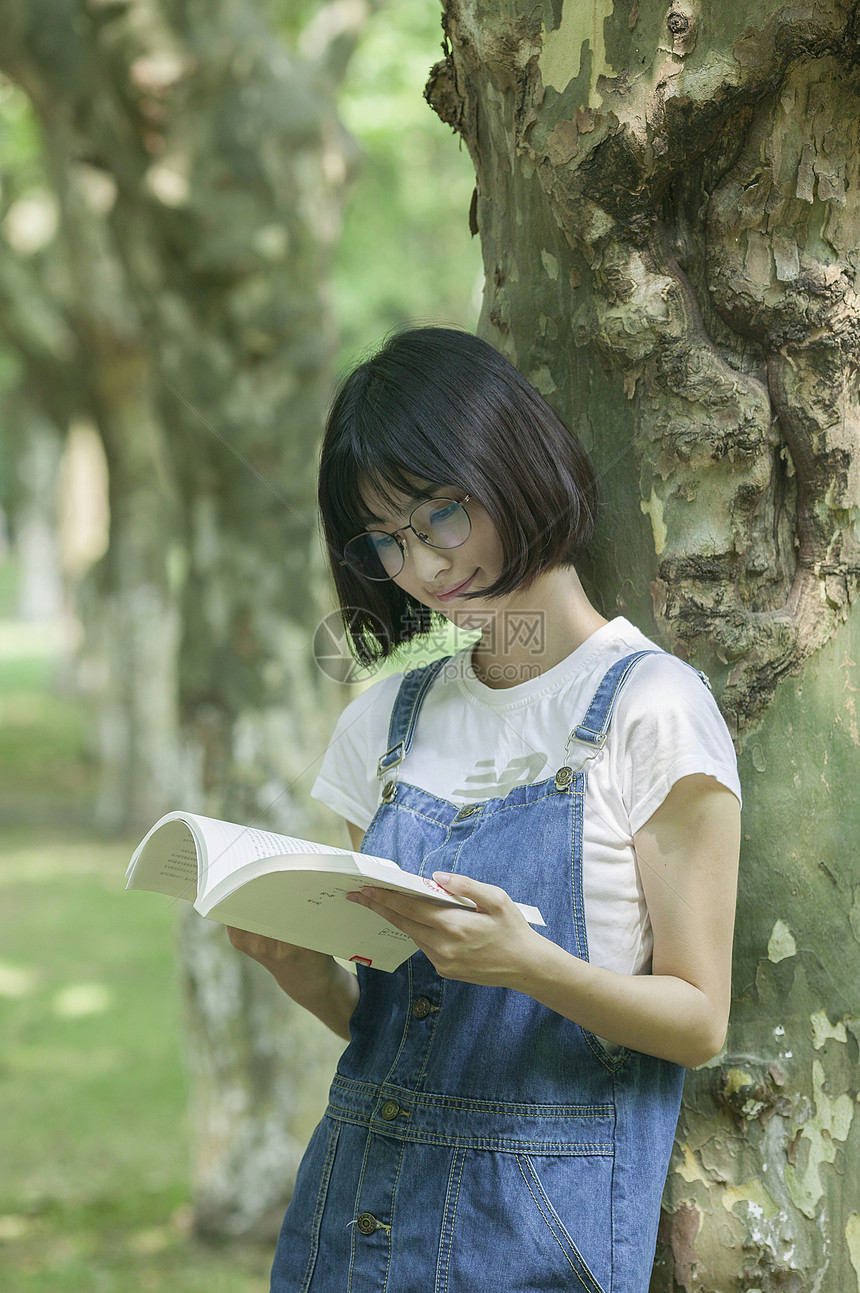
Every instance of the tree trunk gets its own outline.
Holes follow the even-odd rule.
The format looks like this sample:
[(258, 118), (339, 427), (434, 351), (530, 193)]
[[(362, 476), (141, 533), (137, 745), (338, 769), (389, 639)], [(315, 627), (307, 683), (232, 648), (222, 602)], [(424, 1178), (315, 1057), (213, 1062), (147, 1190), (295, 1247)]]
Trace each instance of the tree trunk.
[(737, 741), (746, 797), (732, 1020), (727, 1047), (719, 1059), (688, 1076), (651, 1290), (845, 1293), (860, 1286), (860, 1120), (855, 1119), (860, 918), (857, 690), (860, 686), (860, 464), (858, 457), (857, 350), (860, 328), (856, 279), (860, 224), (860, 99), (856, 10), (840, 3), (702, 7), (687, 0), (604, 3), (446, 0), (444, 57), (427, 86), (432, 107), (464, 137), (476, 167), (475, 221), (480, 231), (487, 280), (480, 332), (505, 352), (572, 424), (593, 453), (602, 492), (600, 523), (586, 575), (605, 614), (625, 613), (669, 647), (708, 671)]
[(23, 441), (16, 462), (18, 503), (15, 520), (16, 548), (20, 562), (20, 584), (17, 613), (22, 620), (50, 625), (63, 614), (63, 593), (58, 535), (58, 486), (63, 440), (58, 430), (24, 398), (16, 402), (15, 413), (26, 425), (26, 436), (17, 438)]
[[(334, 336), (326, 301), (326, 275), (345, 193), (350, 147), (334, 111), (334, 88), (370, 4), (319, 6), (296, 54), (270, 25), (267, 5), (218, 0), (201, 7), (178, 0), (147, 7), (38, 0), (0, 0), (4, 68), (27, 92), (38, 114), (59, 209), (64, 252), (63, 307), (82, 354), (86, 408), (100, 430), (109, 469), (111, 538), (89, 588), (89, 649), (100, 651), (108, 675), (99, 718), (105, 769), (98, 812), (104, 825), (143, 830), (166, 809), (183, 806), (300, 835), (316, 833), (305, 793), (338, 704), (310, 657), (313, 628), (325, 610), (313, 499), (315, 446), (329, 389)], [(230, 948), (222, 929), (190, 917), (183, 939), (194, 1107), (196, 1228), (206, 1234), (270, 1231), (289, 1196), (300, 1148), (324, 1104), (326, 1077), (342, 1044), (280, 993), (269, 978)], [(308, 6), (282, 11), (296, 29)]]

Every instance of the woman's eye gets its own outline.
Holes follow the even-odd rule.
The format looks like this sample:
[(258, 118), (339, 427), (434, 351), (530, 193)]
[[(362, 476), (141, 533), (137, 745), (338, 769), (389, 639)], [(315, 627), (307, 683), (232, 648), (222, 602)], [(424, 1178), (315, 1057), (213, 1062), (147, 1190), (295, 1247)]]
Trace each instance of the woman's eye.
[(459, 506), (459, 504), (453, 501), (448, 503), (445, 507), (432, 511), (429, 518), (430, 524), (442, 522), (448, 519), (455, 513)]
[(385, 550), (389, 548), (396, 543), (395, 536), (383, 534), (373, 535), (374, 546), (378, 551)]

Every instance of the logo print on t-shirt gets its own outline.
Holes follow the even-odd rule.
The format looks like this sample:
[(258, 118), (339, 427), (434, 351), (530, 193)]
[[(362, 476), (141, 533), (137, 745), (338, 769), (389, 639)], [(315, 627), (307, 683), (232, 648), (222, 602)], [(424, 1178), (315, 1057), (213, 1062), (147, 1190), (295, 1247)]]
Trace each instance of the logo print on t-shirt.
[(451, 790), (451, 796), (471, 800), (505, 795), (516, 786), (530, 784), (535, 781), (548, 761), (547, 754), (535, 752), (530, 755), (512, 759), (500, 773), (496, 771), (494, 759), (477, 761), (475, 769), (489, 769), (484, 772), (479, 772), (466, 778), (466, 787)]

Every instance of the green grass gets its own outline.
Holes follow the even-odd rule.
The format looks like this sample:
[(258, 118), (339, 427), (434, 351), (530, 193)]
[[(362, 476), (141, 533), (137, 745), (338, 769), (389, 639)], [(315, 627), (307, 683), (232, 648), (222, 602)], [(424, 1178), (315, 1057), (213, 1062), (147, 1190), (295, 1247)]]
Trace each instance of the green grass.
[[(260, 1293), (267, 1287), (272, 1248), (247, 1245), (204, 1246), (191, 1235), (185, 1081), (180, 1044), (182, 1025), (174, 965), (174, 923), (156, 895), (127, 895), (122, 887), (125, 866), (136, 839), (105, 840), (87, 826), (96, 773), (86, 752), (86, 728), (82, 702), (57, 690), (57, 651), (43, 632), (0, 619), (0, 1106), (3, 1126), (0, 1177), (0, 1293), (146, 1293)], [(0, 585), (8, 612), (11, 575), (0, 563)]]

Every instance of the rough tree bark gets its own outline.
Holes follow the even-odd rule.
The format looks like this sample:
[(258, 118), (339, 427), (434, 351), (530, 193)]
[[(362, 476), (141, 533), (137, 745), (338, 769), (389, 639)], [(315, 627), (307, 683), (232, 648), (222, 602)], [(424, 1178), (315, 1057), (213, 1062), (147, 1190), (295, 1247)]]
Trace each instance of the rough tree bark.
[(860, 1284), (860, 1121), (855, 1115), (860, 999), (860, 898), (857, 689), (860, 685), (860, 467), (857, 383), (860, 216), (860, 81), (857, 8), (837, 1), (793, 5), (641, 0), (445, 0), (445, 59), (432, 71), (427, 98), (466, 141), (477, 171), (472, 226), (480, 230), (486, 274), (482, 330), (573, 423), (594, 453), (604, 504), (588, 576), (607, 613), (622, 612), (709, 672), (738, 744), (746, 803), (732, 1024), (726, 1050), (713, 1064), (690, 1074), (667, 1189), (652, 1290), (848, 1293)]
[[(64, 313), (79, 346), (86, 407), (101, 432), (110, 473), (111, 543), (94, 579), (88, 630), (107, 668), (100, 720), (105, 770), (99, 816), (108, 826), (141, 829), (178, 803), (240, 821), (262, 821), (293, 834), (315, 834), (303, 797), (291, 789), (322, 751), (338, 698), (314, 668), (309, 642), (321, 612), (322, 564), (313, 509), (314, 446), (328, 394), (334, 338), (326, 301), (326, 273), (345, 193), (350, 147), (334, 110), (334, 90), (371, 3), (281, 6), (280, 21), (302, 34), (290, 47), (274, 28), (267, 4), (168, 0), (153, 6), (92, 0), (2, 0), (0, 66), (27, 92), (38, 116), (60, 212), (60, 236), (65, 253)], [(288, 1199), (298, 1157), (322, 1105), (338, 1043), (315, 1021), (289, 1003), (257, 966), (233, 953), (222, 930), (193, 918), (184, 927), (183, 960), (190, 1001), (189, 1057), (194, 1079), (196, 1223), (204, 1233), (270, 1232)]]

